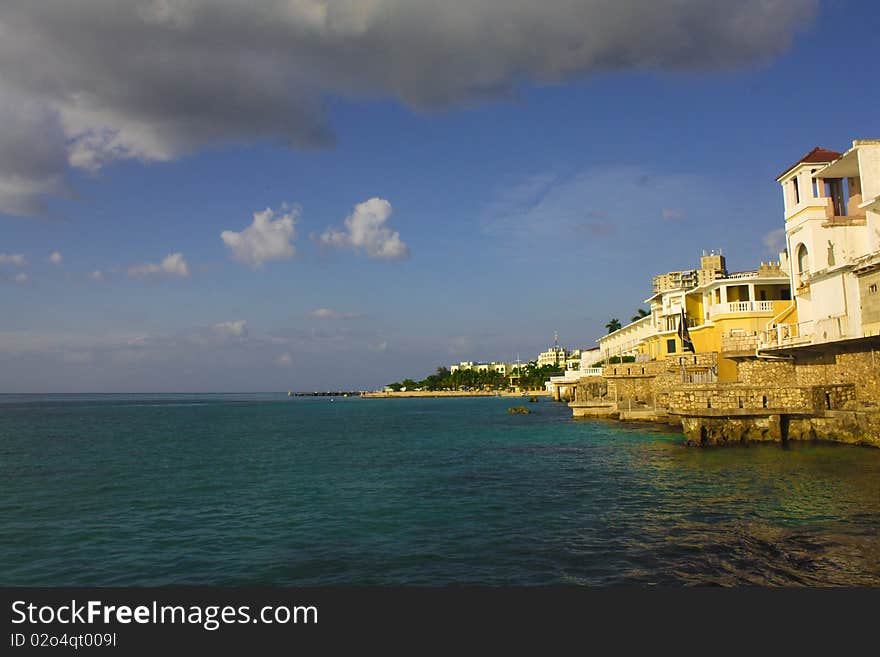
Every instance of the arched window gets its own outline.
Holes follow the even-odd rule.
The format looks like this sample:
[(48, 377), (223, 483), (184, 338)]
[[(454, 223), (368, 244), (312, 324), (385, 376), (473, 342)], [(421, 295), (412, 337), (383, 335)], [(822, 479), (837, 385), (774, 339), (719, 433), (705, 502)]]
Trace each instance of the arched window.
[(798, 273), (801, 278), (809, 276), (810, 271), (808, 250), (804, 244), (799, 244), (797, 251), (797, 257)]

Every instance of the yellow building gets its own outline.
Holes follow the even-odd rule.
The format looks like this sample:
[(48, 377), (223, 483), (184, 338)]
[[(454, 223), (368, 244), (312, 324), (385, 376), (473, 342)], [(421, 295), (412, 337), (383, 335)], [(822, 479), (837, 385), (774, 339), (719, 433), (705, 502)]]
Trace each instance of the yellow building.
[(714, 254), (704, 255), (696, 278), (704, 282), (695, 287), (668, 289), (656, 293), (645, 301), (652, 308), (649, 316), (598, 340), (604, 357), (631, 355), (641, 362), (665, 359), (670, 356), (687, 356), (692, 353), (683, 351), (679, 330), (683, 310), (696, 354), (714, 354), (714, 369), (705, 373), (706, 381), (737, 381), (737, 367), (734, 358), (754, 353), (760, 335), (774, 318), (791, 306), (791, 292), (787, 260), (777, 263), (762, 263), (757, 270), (729, 274), (722, 255)]

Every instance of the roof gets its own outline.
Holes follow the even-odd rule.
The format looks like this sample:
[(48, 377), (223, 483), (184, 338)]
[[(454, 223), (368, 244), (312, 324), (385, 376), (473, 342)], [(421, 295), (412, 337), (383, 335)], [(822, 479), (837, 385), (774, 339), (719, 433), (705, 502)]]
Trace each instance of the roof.
[(815, 147), (799, 160), (790, 166), (777, 176), (777, 181), (800, 164), (809, 163), (828, 163), (832, 162), (841, 156), (841, 153), (832, 150), (819, 147)]

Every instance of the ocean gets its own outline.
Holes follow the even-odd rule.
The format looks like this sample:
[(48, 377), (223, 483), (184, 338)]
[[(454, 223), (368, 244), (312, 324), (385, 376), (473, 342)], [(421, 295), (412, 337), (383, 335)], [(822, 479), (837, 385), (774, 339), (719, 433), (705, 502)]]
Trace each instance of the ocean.
[(506, 398), (424, 399), (294, 398), (276, 394), (160, 394), (151, 395), (0, 395), (0, 586), (63, 586), (258, 585), (274, 586), (789, 585), (880, 585), (880, 450), (820, 443), (699, 449), (684, 447), (682, 436), (645, 425), (573, 420), (567, 406), (542, 399), (528, 415), (510, 415), (506, 410), (526, 400)]

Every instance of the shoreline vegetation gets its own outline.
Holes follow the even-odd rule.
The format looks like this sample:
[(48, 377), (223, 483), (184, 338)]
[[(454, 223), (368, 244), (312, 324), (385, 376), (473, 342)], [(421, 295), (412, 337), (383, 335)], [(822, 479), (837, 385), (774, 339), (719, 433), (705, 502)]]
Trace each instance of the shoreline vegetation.
[(363, 393), (360, 397), (367, 398), (442, 398), (477, 397), (511, 397), (522, 398), (539, 396), (552, 397), (551, 393), (544, 390), (516, 391), (503, 390), (481, 391), (414, 391), (376, 391)]
[(391, 393), (432, 393), (423, 395), (403, 395), (407, 396), (497, 396), (503, 393), (509, 396), (517, 396), (525, 394), (550, 394), (544, 392), (544, 385), (551, 377), (562, 375), (565, 371), (558, 366), (548, 365), (539, 366), (535, 360), (516, 367), (509, 373), (488, 369), (458, 369), (454, 371), (442, 366), (438, 367), (434, 373), (419, 381), (408, 378), (387, 385), (384, 390), (368, 393), (363, 396), (385, 396)]

